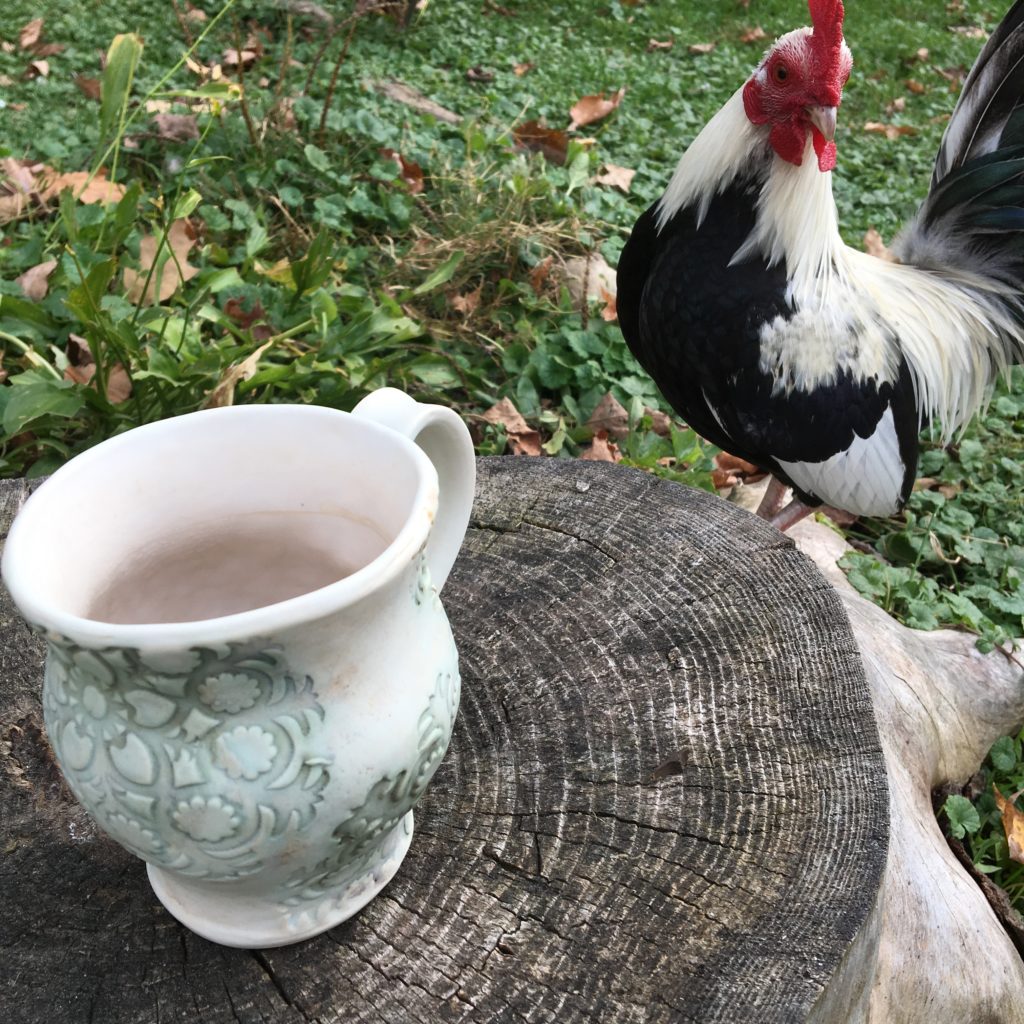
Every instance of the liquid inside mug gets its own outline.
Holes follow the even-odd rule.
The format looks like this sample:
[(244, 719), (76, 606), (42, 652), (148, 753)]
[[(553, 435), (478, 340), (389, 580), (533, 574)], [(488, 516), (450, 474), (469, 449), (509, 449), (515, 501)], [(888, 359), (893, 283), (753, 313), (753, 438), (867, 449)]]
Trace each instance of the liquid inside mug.
[(474, 456), (467, 428), (452, 410), (424, 405), (391, 388), (369, 394), (352, 414), (310, 406), (245, 406), (203, 411), (135, 429), (90, 449), (56, 472), (27, 502), (12, 526), (3, 555), (3, 578), (17, 606), (49, 641), (42, 700), (48, 736), (72, 792), (108, 834), (147, 863), (151, 885), (166, 908), (192, 930), (218, 943), (249, 948), (287, 944), (324, 931), (356, 913), (392, 879), (408, 849), (413, 831), (412, 811), (447, 749), (459, 700), (458, 657), (439, 595), (466, 531), (474, 489)]

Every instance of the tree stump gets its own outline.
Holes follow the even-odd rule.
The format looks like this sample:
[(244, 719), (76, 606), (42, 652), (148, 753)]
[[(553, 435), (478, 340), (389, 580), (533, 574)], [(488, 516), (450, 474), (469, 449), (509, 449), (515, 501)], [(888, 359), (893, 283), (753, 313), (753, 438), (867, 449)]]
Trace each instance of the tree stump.
[[(0, 593), (0, 1017), (6, 1024), (221, 1021), (332, 1022), (500, 1021), (729, 1022), (853, 1021), (863, 1018), (876, 972), (880, 894), (889, 834), (888, 789), (883, 754), (854, 634), (834, 589), (787, 537), (716, 498), (619, 467), (557, 460), (480, 459), (477, 503), (462, 554), (442, 596), (460, 647), (464, 695), (452, 747), (418, 809), (412, 851), (391, 886), (351, 921), (299, 946), (250, 952), (216, 946), (188, 932), (163, 910), (146, 884), (144, 865), (95, 830), (63, 786), (41, 728), (41, 646)], [(26, 486), (0, 481), (0, 538)]]

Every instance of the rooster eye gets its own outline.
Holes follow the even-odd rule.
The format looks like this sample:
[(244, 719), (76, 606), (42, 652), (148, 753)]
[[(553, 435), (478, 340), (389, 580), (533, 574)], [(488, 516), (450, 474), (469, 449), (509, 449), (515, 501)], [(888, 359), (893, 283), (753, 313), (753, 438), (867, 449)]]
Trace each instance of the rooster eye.
[(778, 83), (785, 83), (789, 77), (789, 72), (786, 66), (780, 63), (775, 66), (773, 70), (773, 78)]

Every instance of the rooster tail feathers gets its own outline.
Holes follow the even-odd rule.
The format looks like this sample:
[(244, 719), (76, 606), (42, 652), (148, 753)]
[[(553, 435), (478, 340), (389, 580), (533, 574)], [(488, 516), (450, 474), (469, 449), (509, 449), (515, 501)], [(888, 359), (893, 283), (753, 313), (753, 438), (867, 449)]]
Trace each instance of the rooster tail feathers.
[(1024, 11), (1024, 0), (1017, 1), (987, 41), (967, 78), (940, 145), (932, 181), (933, 189), (949, 173), (971, 160), (1000, 148), (1024, 143)]
[(932, 345), (903, 344), (916, 382), (930, 381), (929, 387), (918, 391), (924, 417), (940, 416), (947, 435), (963, 424), (983, 402), (998, 374), (1014, 363), (1024, 362), (1024, 71), (1024, 0), (1018, 0), (991, 36), (968, 77), (941, 144), (929, 193), (917, 214), (892, 247), (899, 261), (927, 273), (919, 281), (924, 291), (944, 292), (959, 327), (936, 332)]

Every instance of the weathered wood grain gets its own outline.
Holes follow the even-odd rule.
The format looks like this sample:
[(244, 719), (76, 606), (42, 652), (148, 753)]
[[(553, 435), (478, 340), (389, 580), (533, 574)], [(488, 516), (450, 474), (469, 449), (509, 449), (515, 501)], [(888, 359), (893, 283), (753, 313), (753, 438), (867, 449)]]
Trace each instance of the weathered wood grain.
[[(477, 506), (462, 554), (443, 596), (460, 646), (464, 697), (452, 749), (419, 809), (413, 848), (395, 881), (357, 917), (317, 939), (293, 947), (250, 953), (216, 946), (190, 934), (163, 911), (146, 884), (143, 865), (94, 830), (61, 786), (40, 728), (40, 650), (7, 604), (0, 605), (0, 902), (0, 1018), (9, 1024), (186, 1022), (698, 1021), (702, 1024), (846, 1019), (871, 985), (874, 959), (863, 956), (857, 977), (824, 993), (844, 957), (863, 948), (885, 861), (888, 830), (887, 787), (879, 741), (854, 637), (836, 595), (811, 563), (777, 532), (712, 497), (621, 468), (552, 460), (481, 459)], [(0, 506), (8, 515), (19, 499), (0, 483)]]

